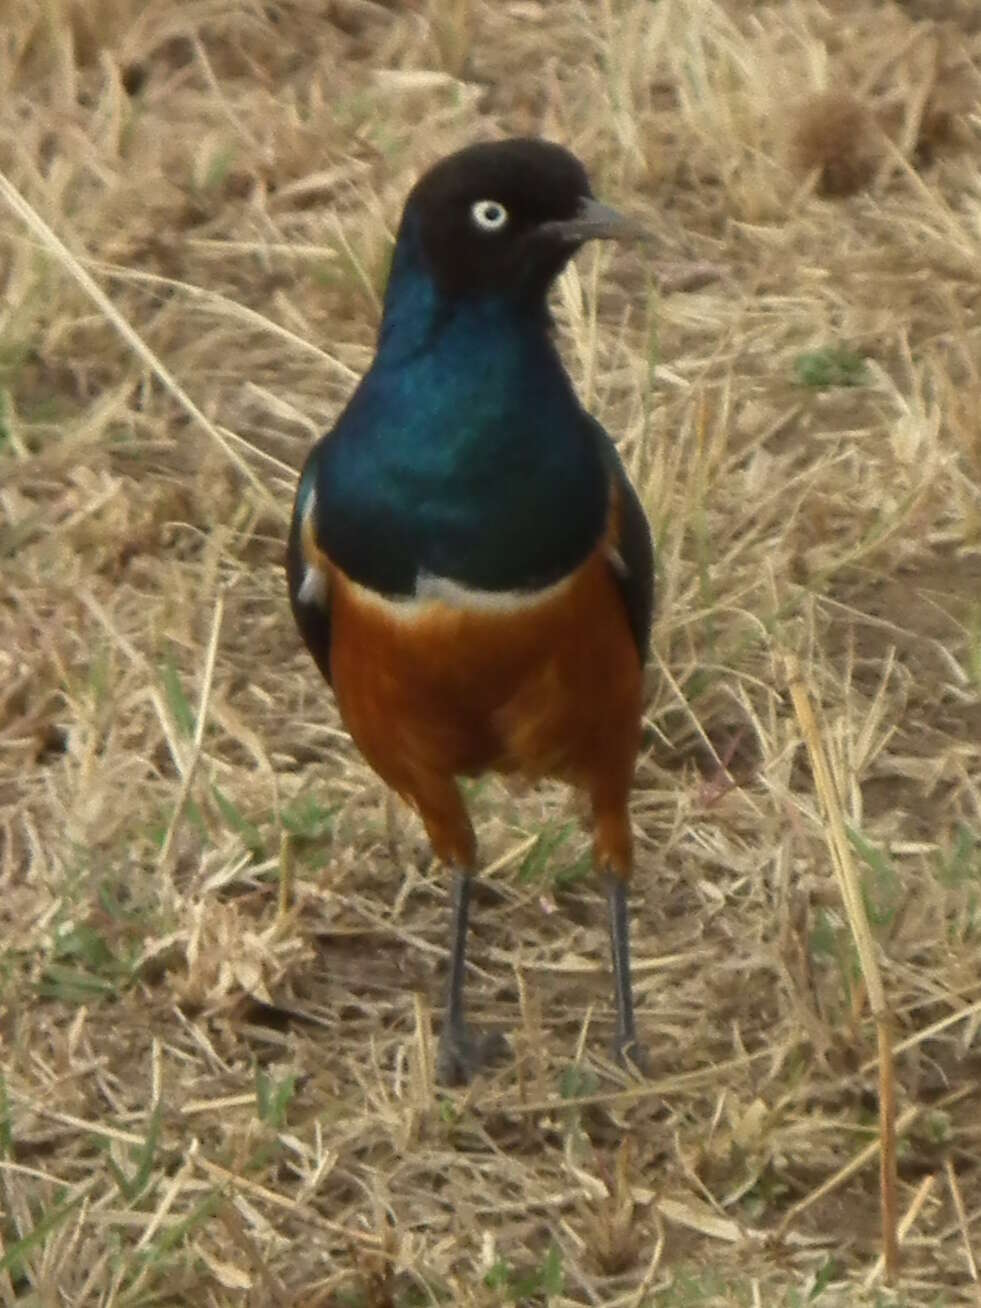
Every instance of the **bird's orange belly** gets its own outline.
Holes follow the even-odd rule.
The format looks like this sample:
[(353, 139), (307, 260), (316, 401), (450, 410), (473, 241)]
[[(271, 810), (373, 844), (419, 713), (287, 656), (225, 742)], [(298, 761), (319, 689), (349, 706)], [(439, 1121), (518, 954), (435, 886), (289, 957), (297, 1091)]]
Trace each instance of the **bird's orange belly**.
[(454, 603), (438, 598), (400, 603), (378, 599), (332, 569), (332, 678), (343, 721), (368, 762), (394, 788), (421, 807), (420, 796), (435, 779), (492, 770), (563, 778), (596, 794), (628, 791), (639, 742), (642, 693), (641, 663), (608, 558), (599, 548), (576, 573), (538, 600), (495, 607), (467, 606), (465, 593)]

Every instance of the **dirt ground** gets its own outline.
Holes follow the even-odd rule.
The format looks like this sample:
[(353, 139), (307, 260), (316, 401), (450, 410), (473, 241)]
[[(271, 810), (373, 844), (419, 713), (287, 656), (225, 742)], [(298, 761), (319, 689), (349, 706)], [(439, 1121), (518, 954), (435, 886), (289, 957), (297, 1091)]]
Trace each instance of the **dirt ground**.
[[(519, 0), (4, 0), (0, 45), (0, 1305), (604, 1305), (608, 1308), (977, 1303), (981, 1228), (981, 907), (981, 12), (973, 1)], [(422, 168), (460, 144), (506, 134), (543, 134), (579, 153), (600, 196), (649, 225), (653, 247), (587, 249), (554, 294), (561, 348), (585, 401), (616, 437), (649, 512), (659, 552), (660, 612), (649, 669), (648, 730), (633, 803), (639, 865), (632, 897), (639, 1022), (653, 1055), (652, 1080), (636, 1081), (608, 1061), (612, 1011), (605, 915), (579, 807), (559, 785), (520, 792), (491, 779), (468, 786), (483, 858), (469, 982), (476, 1017), (508, 1034), (515, 1059), (465, 1092), (433, 1088), (431, 1022), (440, 1015), (447, 952), (448, 886), (413, 817), (392, 801), (352, 748), (289, 617), (281, 561), (296, 468), (369, 363), (394, 230), (405, 193)], [(800, 658), (847, 817), (896, 1039), (902, 1270), (895, 1292), (882, 1285), (879, 1232), (875, 1031), (828, 851), (826, 823), (785, 680), (785, 654)]]

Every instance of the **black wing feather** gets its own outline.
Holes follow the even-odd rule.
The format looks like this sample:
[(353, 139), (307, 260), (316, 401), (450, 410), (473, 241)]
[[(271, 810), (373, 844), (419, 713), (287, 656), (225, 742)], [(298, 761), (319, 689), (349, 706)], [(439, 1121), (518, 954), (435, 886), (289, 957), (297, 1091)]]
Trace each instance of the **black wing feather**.
[(623, 566), (614, 569), (625, 605), (629, 622), (642, 662), (646, 660), (655, 609), (655, 573), (654, 552), (649, 522), (635, 490), (612, 442), (601, 426), (596, 422), (595, 427), (618, 498), (619, 506), (619, 538), (615, 546)]
[(307, 602), (300, 599), (300, 592), (306, 572), (306, 565), (301, 540), (302, 518), (298, 503), (294, 507), (285, 560), (291, 606), (295, 621), (302, 637), (318, 667), (328, 684), (332, 684), (330, 665), (331, 627), (331, 616), (328, 595), (325, 607), (315, 602)]

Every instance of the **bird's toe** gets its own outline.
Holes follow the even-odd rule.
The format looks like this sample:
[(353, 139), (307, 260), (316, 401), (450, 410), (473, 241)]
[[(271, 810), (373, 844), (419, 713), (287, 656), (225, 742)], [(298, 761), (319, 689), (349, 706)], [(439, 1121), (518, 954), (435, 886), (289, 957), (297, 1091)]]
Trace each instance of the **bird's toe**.
[(488, 1066), (500, 1061), (510, 1053), (510, 1048), (505, 1037), (499, 1032), (478, 1033), (466, 1028), (461, 1031), (452, 1033), (446, 1029), (441, 1033), (436, 1063), (437, 1080), (443, 1085), (454, 1086), (469, 1083), (477, 1072)]
[(650, 1077), (652, 1067), (650, 1055), (646, 1045), (635, 1039), (617, 1039), (614, 1044), (613, 1054), (615, 1061), (629, 1071), (633, 1071), (646, 1078)]

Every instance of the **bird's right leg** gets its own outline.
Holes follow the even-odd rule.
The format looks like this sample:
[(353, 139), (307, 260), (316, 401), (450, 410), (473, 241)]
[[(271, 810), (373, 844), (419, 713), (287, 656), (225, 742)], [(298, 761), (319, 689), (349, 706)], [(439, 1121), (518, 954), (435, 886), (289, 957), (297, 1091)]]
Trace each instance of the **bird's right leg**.
[(481, 1067), (502, 1057), (508, 1050), (507, 1041), (498, 1033), (476, 1034), (465, 1021), (464, 986), (469, 909), (472, 879), (470, 871), (456, 871), (452, 892), (451, 942), (446, 1006), (437, 1059), (437, 1078), (444, 1085), (466, 1084)]
[(416, 773), (409, 797), (421, 816), (434, 851), (439, 859), (455, 869), (451, 897), (450, 962), (447, 981), (446, 1004), (439, 1042), (436, 1066), (437, 1080), (444, 1085), (467, 1084), (482, 1067), (508, 1054), (508, 1043), (500, 1033), (482, 1034), (473, 1030), (466, 1021), (465, 990), (466, 953), (473, 869), (476, 858), (476, 844), (472, 826), (457, 785), (454, 779)]

